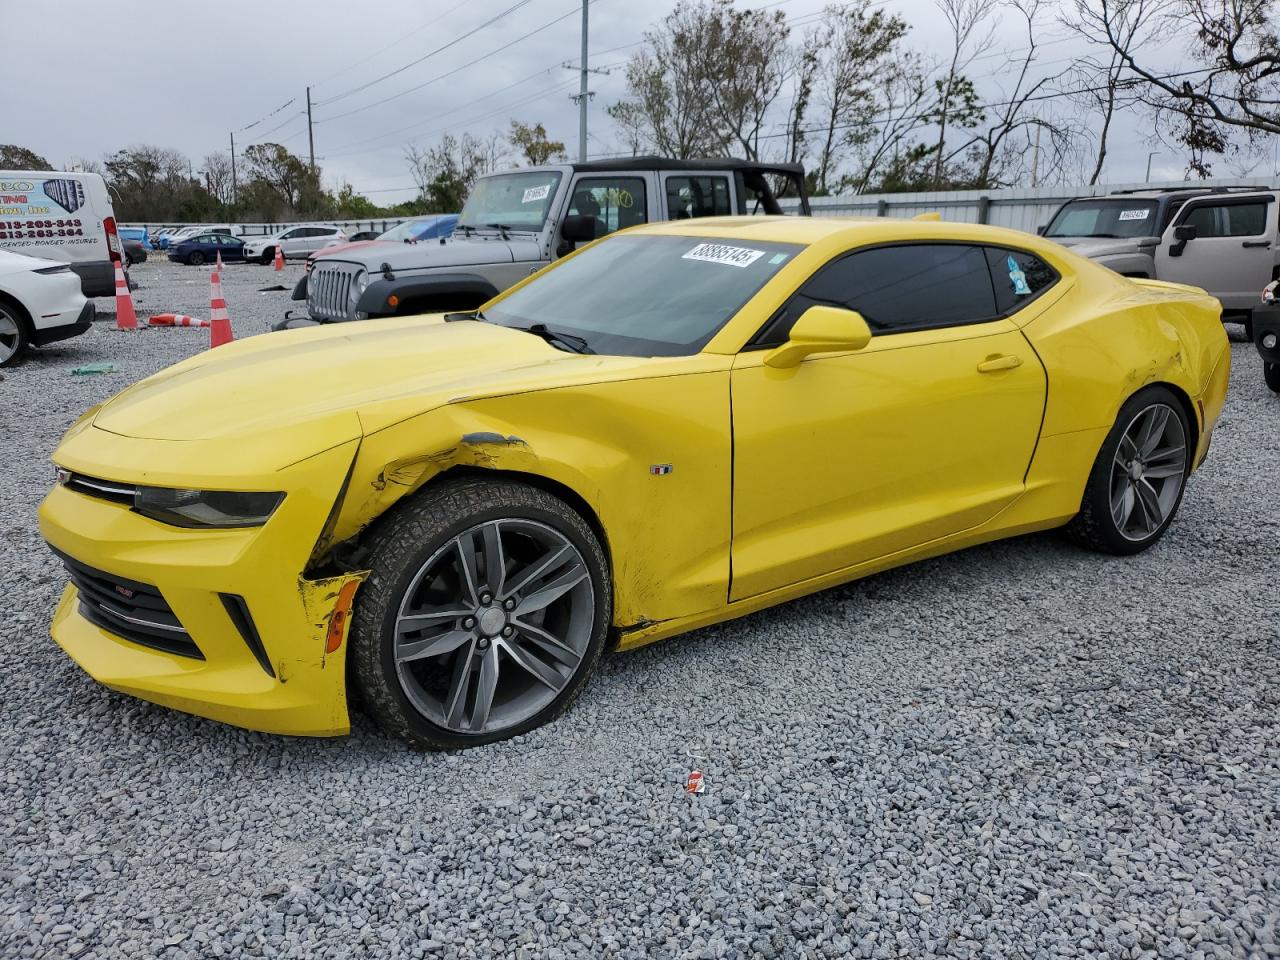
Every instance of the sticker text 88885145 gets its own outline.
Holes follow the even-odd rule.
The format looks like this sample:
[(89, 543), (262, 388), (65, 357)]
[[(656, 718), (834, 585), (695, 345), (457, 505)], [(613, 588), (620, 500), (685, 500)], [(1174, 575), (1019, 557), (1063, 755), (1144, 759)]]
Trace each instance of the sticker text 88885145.
[(746, 268), (764, 255), (765, 251), (714, 243), (701, 243), (682, 255), (683, 259), (724, 264), (741, 268)]

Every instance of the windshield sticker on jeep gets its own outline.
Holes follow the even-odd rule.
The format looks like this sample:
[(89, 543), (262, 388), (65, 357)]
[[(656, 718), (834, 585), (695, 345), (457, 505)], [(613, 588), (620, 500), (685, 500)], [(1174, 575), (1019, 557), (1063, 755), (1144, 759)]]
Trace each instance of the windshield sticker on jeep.
[(1027, 283), (1025, 274), (1018, 263), (1011, 254), (1007, 259), (1008, 274), (1016, 295), (1029, 295), (1031, 291)]
[(777, 265), (782, 263), (787, 259), (789, 255), (784, 253), (779, 253), (772, 256), (768, 262), (771, 265)]
[(550, 191), (550, 184), (529, 188), (524, 191), (522, 198), (522, 203), (526, 204), (545, 199), (548, 195)]
[(745, 268), (764, 255), (765, 251), (713, 243), (703, 243), (696, 246), (682, 256), (682, 259), (686, 259), (731, 265), (740, 268)]
[(1122, 210), (1119, 214), (1118, 221), (1127, 221), (1144, 220), (1148, 218), (1150, 212), (1149, 208)]

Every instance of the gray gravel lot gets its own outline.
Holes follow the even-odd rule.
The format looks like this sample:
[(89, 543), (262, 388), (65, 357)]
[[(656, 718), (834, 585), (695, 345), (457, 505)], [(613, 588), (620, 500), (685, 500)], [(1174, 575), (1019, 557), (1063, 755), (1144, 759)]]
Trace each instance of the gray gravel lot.
[[(48, 638), (48, 619), (65, 578), (35, 532), (34, 510), (52, 478), (48, 455), (76, 414), (132, 381), (204, 347), (206, 330), (110, 331), (106, 322), (84, 337), (37, 353), (1, 380), (0, 588), (6, 600), (0, 651), (0, 957), (923, 957), (1255, 957), (1280, 956), (1280, 639), (1275, 583), (1280, 563), (1280, 399), (1265, 389), (1253, 346), (1236, 341), (1231, 395), (1207, 465), (1193, 480), (1171, 534), (1139, 559), (1098, 558), (1045, 534), (992, 545), (896, 571), (606, 661), (576, 706), (559, 722), (513, 741), (453, 756), (410, 752), (357, 716), (349, 739), (292, 740), (240, 731), (113, 694), (88, 679)], [(135, 268), (139, 314), (173, 310), (207, 317), (207, 270), (152, 263)], [(256, 334), (291, 305), (287, 293), (257, 294), (278, 277), (269, 267), (229, 266), (225, 292), (238, 336)], [(105, 359), (118, 364), (117, 374), (73, 379), (69, 367)], [(709, 790), (693, 798), (681, 789), (690, 768), (705, 770)]]

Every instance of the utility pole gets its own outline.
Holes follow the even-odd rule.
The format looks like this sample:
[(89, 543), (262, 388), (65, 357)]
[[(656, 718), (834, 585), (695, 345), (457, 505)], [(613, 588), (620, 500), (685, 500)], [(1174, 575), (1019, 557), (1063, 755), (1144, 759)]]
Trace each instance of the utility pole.
[(237, 201), (236, 152), (234, 138), (234, 132), (230, 133), (231, 159), (232, 191), (232, 204), (234, 205)]
[(1041, 128), (1038, 123), (1035, 129), (1034, 148), (1032, 164), (1031, 181), (1032, 189), (1038, 186), (1038, 171), (1040, 152), (1040, 140)]
[(315, 159), (311, 101), (310, 88), (309, 85), (306, 90), (307, 115), (309, 144), (310, 162), (310, 168), (313, 175), (315, 172)]
[(579, 161), (586, 161), (588, 152), (587, 115), (588, 102), (595, 94), (588, 89), (588, 74), (608, 75), (609, 69), (590, 69), (588, 65), (588, 5), (591, 0), (582, 0), (581, 51), (580, 63), (576, 67), (570, 62), (565, 62), (562, 66), (567, 69), (576, 70), (580, 75), (580, 92), (569, 97), (579, 106)]
[(584, 163), (587, 159), (587, 118), (589, 94), (588, 89), (588, 12), (589, 0), (582, 0), (581, 52), (580, 63), (580, 89), (578, 97), (579, 115), (579, 161)]
[(1150, 178), (1152, 158), (1158, 154), (1158, 152), (1155, 151), (1149, 152), (1147, 160), (1146, 171), (1144, 182), (1150, 183)]

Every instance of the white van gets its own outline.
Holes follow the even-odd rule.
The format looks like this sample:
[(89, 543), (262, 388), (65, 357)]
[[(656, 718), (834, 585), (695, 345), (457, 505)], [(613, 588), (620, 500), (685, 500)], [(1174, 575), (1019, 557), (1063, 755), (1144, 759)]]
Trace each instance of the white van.
[(121, 261), (122, 250), (110, 197), (102, 176), (91, 173), (48, 171), (0, 171), (0, 248), (26, 255), (64, 262), (80, 277), (83, 293), (89, 297), (111, 296), (115, 294), (114, 265)]

